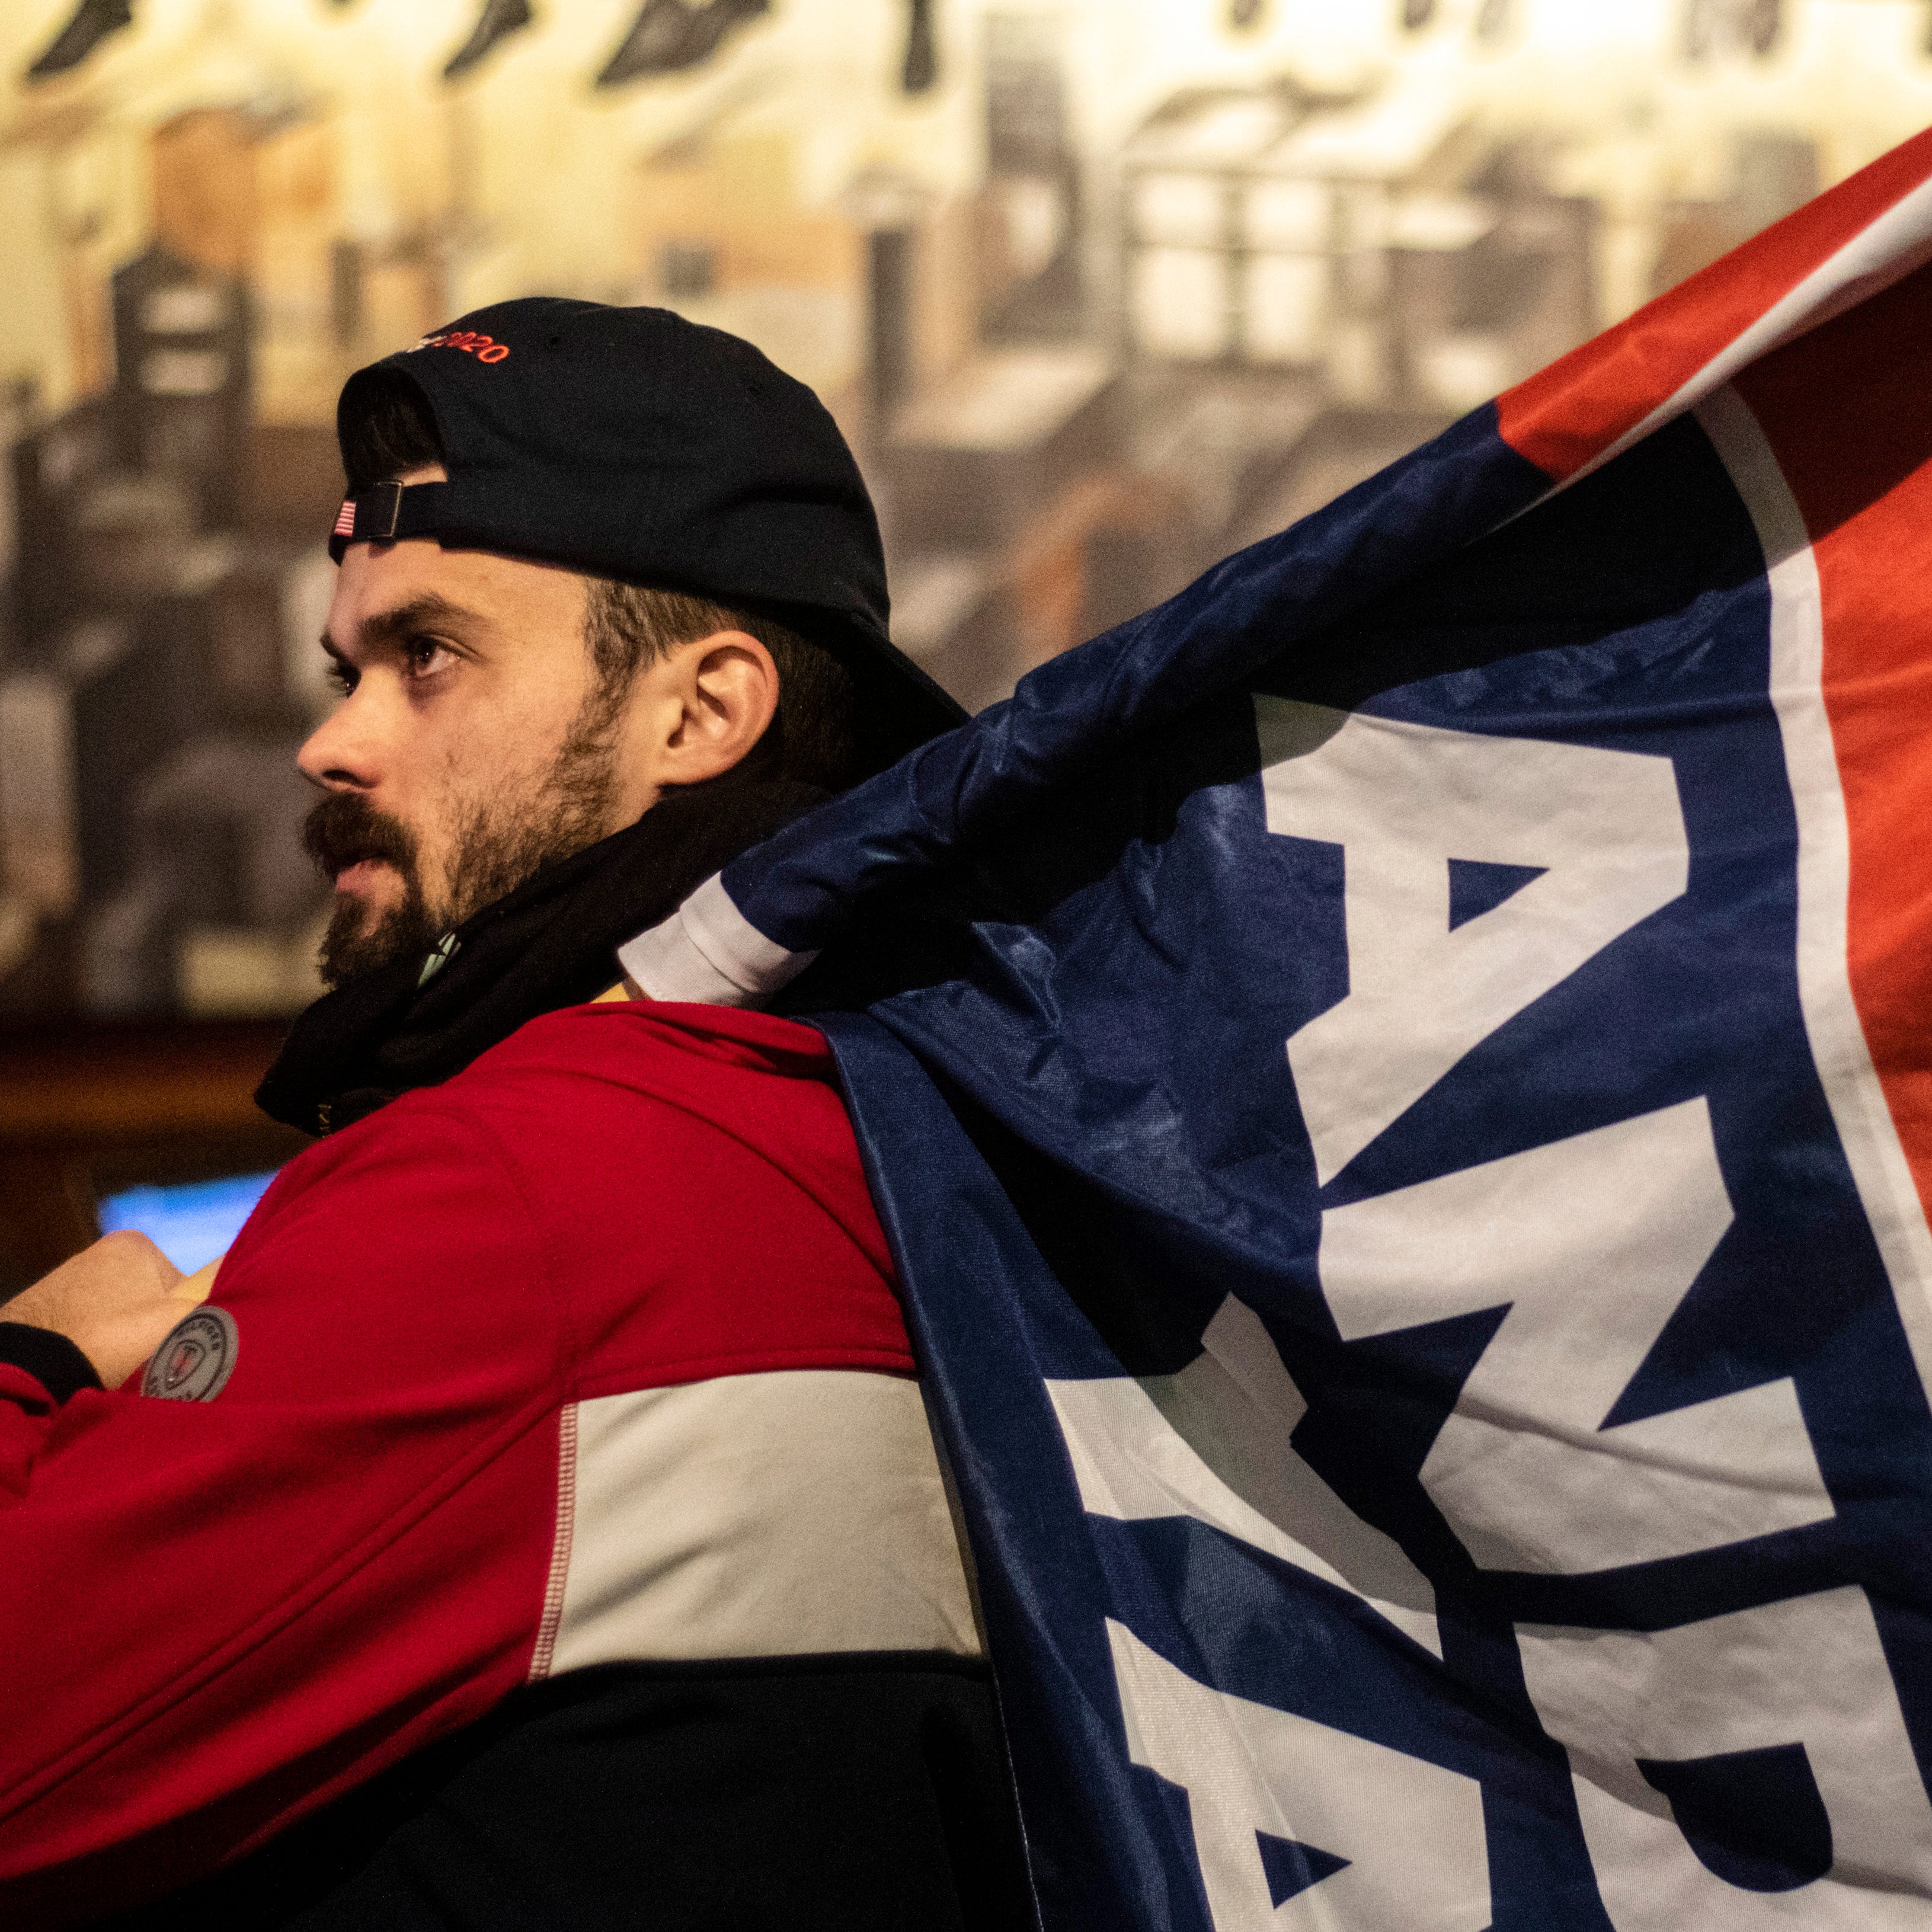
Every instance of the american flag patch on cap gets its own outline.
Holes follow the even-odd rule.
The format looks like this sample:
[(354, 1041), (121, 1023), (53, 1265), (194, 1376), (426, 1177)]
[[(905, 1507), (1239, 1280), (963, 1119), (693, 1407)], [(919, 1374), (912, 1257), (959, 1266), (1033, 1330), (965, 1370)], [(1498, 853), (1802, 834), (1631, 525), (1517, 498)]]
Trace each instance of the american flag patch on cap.
[(350, 537), (353, 536), (356, 513), (355, 499), (344, 499), (334, 526), (332, 534), (337, 536)]

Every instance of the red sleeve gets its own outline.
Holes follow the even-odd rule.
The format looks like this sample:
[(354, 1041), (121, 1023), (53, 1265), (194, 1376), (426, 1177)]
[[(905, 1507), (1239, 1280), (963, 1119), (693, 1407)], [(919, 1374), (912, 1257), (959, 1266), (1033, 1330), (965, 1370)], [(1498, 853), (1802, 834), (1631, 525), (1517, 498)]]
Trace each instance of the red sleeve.
[(515, 1172), (454, 1108), (416, 1096), (297, 1158), (278, 1180), (224, 1267), (215, 1300), (234, 1322), (235, 1362), (217, 1400), (187, 1402), (84, 1390), (56, 1408), (29, 1376), (0, 1368), (0, 1622), (8, 1660), (5, 1722), (0, 1724), (0, 1922), (68, 1922), (170, 1889), (428, 1742), (478, 1718), (526, 1675), (551, 1557), (562, 1337), (554, 1285)]
[(562, 1410), (583, 1399), (768, 1370), (842, 1368), (907, 1375), (913, 1367), (886, 1250), (820, 1038), (784, 1022), (714, 1023), (608, 1007), (572, 1010), (531, 1024), (442, 1088), (406, 1096), (291, 1162), (229, 1253), (212, 1304), (232, 1327), (232, 1369), (206, 1401), (84, 1390), (56, 1407), (46, 1385), (0, 1363), (0, 1631), (11, 1670), (0, 1735), (0, 1925), (74, 1923), (160, 1894), (248, 1850), (311, 1809), (486, 1712), (530, 1674), (557, 1553)]
[(0, 1509), (26, 1492), (34, 1456), (58, 1402), (42, 1382), (24, 1367), (10, 1362), (0, 1362)]

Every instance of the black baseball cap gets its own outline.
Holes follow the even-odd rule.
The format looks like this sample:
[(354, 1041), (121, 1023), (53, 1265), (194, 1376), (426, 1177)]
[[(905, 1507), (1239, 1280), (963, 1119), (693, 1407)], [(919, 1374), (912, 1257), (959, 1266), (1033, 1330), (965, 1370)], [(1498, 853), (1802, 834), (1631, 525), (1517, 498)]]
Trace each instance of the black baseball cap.
[(422, 396), (440, 431), (447, 482), (376, 485), (344, 502), (329, 545), (338, 563), (350, 542), (419, 537), (563, 565), (586, 572), (692, 594), (781, 623), (835, 654), (854, 674), (860, 765), (868, 774), (966, 718), (963, 709), (889, 640), (889, 594), (876, 516), (855, 460), (832, 418), (816, 396), (745, 340), (660, 309), (533, 296), (482, 308), (350, 377), (339, 404), (338, 427), (362, 388), (404, 377)]

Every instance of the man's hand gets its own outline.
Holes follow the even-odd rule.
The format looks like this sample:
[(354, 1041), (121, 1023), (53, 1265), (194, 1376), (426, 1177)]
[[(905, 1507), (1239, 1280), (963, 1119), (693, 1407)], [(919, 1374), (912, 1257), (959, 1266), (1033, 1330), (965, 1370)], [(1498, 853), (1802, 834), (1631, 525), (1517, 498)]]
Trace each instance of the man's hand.
[(135, 1232), (109, 1234), (0, 1307), (0, 1318), (55, 1330), (75, 1343), (90, 1360), (105, 1388), (116, 1388), (146, 1363), (162, 1340), (206, 1292), (202, 1278), (184, 1276), (149, 1238)]

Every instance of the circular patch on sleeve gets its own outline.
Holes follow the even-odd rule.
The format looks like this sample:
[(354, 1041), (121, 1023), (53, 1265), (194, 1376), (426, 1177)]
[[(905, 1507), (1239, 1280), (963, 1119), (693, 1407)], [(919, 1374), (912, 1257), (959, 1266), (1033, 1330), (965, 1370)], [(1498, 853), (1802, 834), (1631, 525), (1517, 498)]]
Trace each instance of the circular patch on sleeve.
[(152, 1358), (144, 1376), (141, 1390), (145, 1396), (179, 1400), (211, 1400), (222, 1390), (231, 1373), (238, 1349), (238, 1331), (233, 1318), (225, 1308), (205, 1305), (188, 1315), (170, 1331)]

